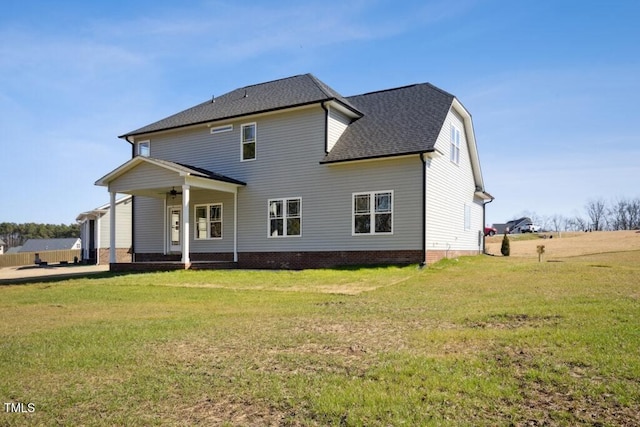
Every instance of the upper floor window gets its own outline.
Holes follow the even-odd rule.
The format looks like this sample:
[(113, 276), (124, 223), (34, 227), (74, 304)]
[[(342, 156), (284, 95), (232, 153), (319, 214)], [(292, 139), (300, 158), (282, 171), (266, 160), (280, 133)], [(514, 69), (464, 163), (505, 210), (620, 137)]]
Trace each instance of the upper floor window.
[(215, 203), (217, 204), (201, 205), (195, 205), (195, 239), (222, 239), (222, 203)]
[(248, 124), (241, 125), (241, 160), (243, 161), (254, 160), (256, 157), (256, 123), (252, 123)]
[(148, 157), (150, 156), (150, 142), (151, 141), (147, 140), (145, 141), (141, 141), (137, 143), (138, 147), (137, 154), (141, 156)]
[(269, 233), (268, 237), (276, 237), (301, 236), (301, 219), (302, 215), (301, 208), (301, 198), (289, 198), (287, 199), (273, 199), (268, 201), (269, 211)]
[(377, 192), (357, 193), (353, 194), (353, 219), (352, 223), (353, 227), (352, 231), (354, 235), (374, 234), (391, 234), (393, 226), (393, 191), (384, 191), (382, 192)]
[(456, 163), (454, 164), (459, 164), (460, 156), (460, 130), (456, 126), (452, 124), (451, 127), (451, 139), (450, 158), (451, 162)]

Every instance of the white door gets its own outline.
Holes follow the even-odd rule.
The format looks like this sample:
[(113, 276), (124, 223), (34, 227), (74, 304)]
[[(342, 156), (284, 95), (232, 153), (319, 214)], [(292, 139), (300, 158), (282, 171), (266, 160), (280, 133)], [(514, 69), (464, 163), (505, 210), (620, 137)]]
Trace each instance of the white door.
[(168, 226), (169, 233), (168, 238), (169, 242), (169, 246), (170, 252), (181, 252), (182, 248), (181, 239), (181, 207), (169, 207), (169, 228)]

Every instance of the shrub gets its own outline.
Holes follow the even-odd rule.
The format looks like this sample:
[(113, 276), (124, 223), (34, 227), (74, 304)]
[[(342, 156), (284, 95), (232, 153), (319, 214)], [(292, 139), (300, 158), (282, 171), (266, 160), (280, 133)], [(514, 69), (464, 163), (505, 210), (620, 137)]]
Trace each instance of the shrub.
[(510, 244), (509, 239), (506, 233), (505, 233), (502, 241), (501, 250), (501, 254), (504, 256), (509, 256), (510, 254)]

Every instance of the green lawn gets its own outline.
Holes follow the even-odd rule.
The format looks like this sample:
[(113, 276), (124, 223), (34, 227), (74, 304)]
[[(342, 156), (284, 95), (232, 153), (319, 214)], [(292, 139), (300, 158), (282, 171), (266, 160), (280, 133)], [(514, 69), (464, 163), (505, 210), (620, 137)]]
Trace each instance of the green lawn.
[(312, 425), (470, 425), (640, 425), (640, 251), (567, 258), (564, 262), (537, 263), (537, 259), (475, 257), (444, 261), (426, 270), (410, 267), (283, 272), (253, 271), (180, 272), (98, 276), (0, 287), (0, 403), (24, 403), (25, 413), (0, 412), (0, 426), (47, 425)]

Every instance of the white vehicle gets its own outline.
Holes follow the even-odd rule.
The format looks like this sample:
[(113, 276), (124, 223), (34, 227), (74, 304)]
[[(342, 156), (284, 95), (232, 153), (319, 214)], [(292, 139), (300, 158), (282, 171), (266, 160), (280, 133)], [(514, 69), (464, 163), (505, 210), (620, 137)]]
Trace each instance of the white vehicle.
[(539, 232), (540, 230), (540, 226), (532, 224), (523, 224), (519, 226), (518, 227), (517, 232), (522, 233), (528, 233)]

